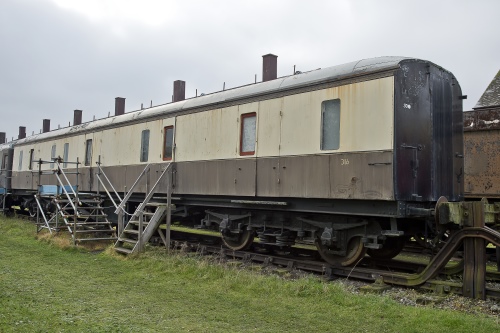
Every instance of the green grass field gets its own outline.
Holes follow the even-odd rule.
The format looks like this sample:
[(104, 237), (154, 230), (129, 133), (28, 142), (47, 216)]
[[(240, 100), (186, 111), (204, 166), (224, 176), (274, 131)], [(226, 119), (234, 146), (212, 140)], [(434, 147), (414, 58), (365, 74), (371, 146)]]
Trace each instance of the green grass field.
[(288, 280), (276, 275), (267, 276), (248, 269), (229, 268), (206, 259), (178, 254), (167, 254), (164, 249), (151, 248), (143, 255), (124, 259), (116, 255), (109, 249), (98, 254), (69, 246), (69, 242), (59, 241), (45, 237), (37, 239), (34, 225), (28, 222), (0, 217), (0, 332), (468, 332), (497, 332), (500, 328), (497, 318), (419, 307), (403, 306), (384, 296), (355, 294), (345, 291), (342, 282), (326, 283), (314, 277), (295, 280)]

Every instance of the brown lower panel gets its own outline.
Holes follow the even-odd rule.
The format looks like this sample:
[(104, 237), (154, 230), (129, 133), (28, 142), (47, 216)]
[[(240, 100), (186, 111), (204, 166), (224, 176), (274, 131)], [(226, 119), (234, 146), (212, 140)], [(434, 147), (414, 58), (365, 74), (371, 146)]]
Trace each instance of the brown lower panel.
[(256, 178), (256, 160), (252, 158), (248, 159), (190, 162), (176, 163), (175, 186), (174, 193), (212, 195), (232, 195), (255, 196)]
[[(229, 196), (316, 198), (393, 200), (392, 152), (369, 152), (363, 153), (266, 158), (259, 159), (251, 158), (227, 160), (188, 162), (175, 163), (173, 176), (174, 194), (220, 195)], [(104, 171), (117, 191), (122, 192), (125, 187), (129, 189), (143, 170), (145, 165), (103, 167)], [(81, 191), (97, 191), (96, 168), (80, 168), (79, 183)], [(152, 164), (149, 174), (140, 181), (134, 192), (145, 192), (147, 181), (150, 187), (156, 182), (162, 170), (168, 163)], [(31, 173), (16, 173), (13, 185), (19, 189), (36, 189), (37, 180), (35, 179), (35, 187), (31, 187)], [(43, 176), (42, 184), (56, 184), (54, 176)], [(166, 193), (167, 178), (161, 180), (157, 192)], [(72, 183), (76, 182), (75, 175), (68, 177)]]
[(182, 194), (219, 195), (231, 195), (269, 197), (331, 198), (393, 200), (393, 183), (392, 152), (370, 152), (345, 154), (284, 157), (203, 162), (186, 162), (176, 163), (176, 184), (175, 193)]

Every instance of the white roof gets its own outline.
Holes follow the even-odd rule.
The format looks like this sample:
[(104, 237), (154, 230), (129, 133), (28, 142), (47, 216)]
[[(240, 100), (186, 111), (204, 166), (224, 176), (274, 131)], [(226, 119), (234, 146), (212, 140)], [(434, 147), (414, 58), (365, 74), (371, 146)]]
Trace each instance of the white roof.
[(37, 134), (15, 141), (16, 145), (68, 135), (100, 129), (119, 124), (123, 124), (141, 119), (146, 119), (194, 108), (222, 103), (265, 94), (269, 94), (337, 80), (356, 75), (361, 75), (385, 70), (398, 67), (402, 60), (413, 60), (418, 61), (418, 59), (403, 57), (378, 57), (348, 63), (341, 65), (310, 71), (263, 82), (230, 89), (192, 98), (177, 102), (161, 105), (116, 116), (100, 119), (74, 126), (59, 129), (44, 133)]

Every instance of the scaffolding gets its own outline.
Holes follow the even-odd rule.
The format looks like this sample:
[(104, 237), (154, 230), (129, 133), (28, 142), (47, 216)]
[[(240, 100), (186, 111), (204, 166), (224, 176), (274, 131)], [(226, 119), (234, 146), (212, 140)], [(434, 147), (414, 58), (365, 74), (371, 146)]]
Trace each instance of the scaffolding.
[[(75, 165), (74, 171), (65, 171), (61, 166), (63, 160), (59, 157), (49, 161), (44, 161), (40, 159), (38, 162), (38, 173), (39, 177), (38, 191), (34, 196), (37, 204), (36, 223), (38, 232), (44, 229), (48, 230), (51, 234), (65, 229), (72, 235), (73, 244), (86, 241), (113, 241), (117, 239), (116, 233), (107, 217), (102, 204), (103, 200), (100, 194), (80, 192), (78, 183), (80, 174), (79, 167), (80, 163), (78, 159), (74, 162), (64, 161), (64, 165)], [(54, 175), (57, 181), (56, 185), (42, 185), (41, 180), (43, 175)], [(51, 170), (42, 170), (42, 165), (48, 163), (55, 167)], [(75, 175), (76, 180), (75, 184), (71, 184), (67, 176), (71, 174)]]

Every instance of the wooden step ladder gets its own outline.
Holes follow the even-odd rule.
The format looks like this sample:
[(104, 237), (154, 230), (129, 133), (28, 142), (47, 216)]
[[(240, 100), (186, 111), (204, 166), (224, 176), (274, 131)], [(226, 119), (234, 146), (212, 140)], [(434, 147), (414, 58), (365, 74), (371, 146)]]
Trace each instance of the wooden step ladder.
[(157, 230), (161, 237), (164, 238), (162, 231), (159, 230), (160, 224), (167, 212), (167, 205), (160, 203), (149, 203), (144, 205), (144, 211), (142, 206), (141, 211), (133, 215), (132, 219), (127, 224), (118, 239), (115, 245), (115, 251), (125, 254), (130, 254), (134, 252), (140, 252), (143, 248), (144, 244), (148, 242)]
[[(170, 162), (159, 176), (156, 182), (146, 196), (143, 202), (139, 204), (131, 218), (121, 233), (115, 245), (115, 251), (127, 255), (136, 252), (141, 252), (144, 248), (144, 244), (149, 241), (157, 230), (165, 246), (169, 247), (170, 243), (170, 218), (172, 206), (171, 203), (171, 171), (172, 165)], [(167, 178), (167, 203), (158, 203), (150, 202), (154, 194), (164, 175), (169, 174)], [(130, 190), (117, 207), (115, 213), (120, 214), (126, 214), (124, 208), (134, 189), (142, 177), (148, 173), (150, 167), (148, 164), (132, 186)], [(166, 216), (167, 227), (165, 236), (159, 226)]]

